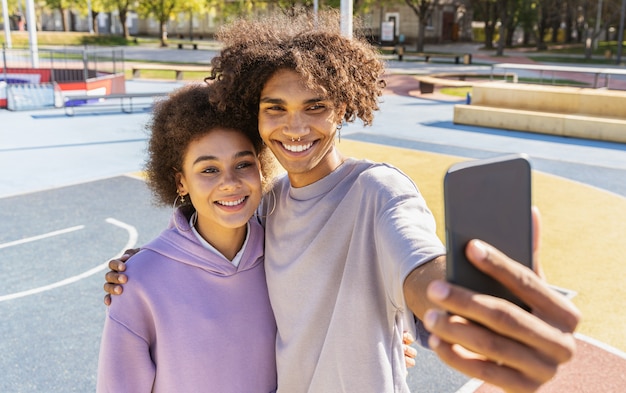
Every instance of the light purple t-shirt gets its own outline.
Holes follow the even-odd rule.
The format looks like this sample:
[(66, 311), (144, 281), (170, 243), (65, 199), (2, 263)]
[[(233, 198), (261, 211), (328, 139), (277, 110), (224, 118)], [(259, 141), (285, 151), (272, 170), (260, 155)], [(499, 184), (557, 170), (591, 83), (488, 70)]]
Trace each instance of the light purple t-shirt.
[(261, 217), (266, 217), (266, 273), (270, 298), (278, 326), (277, 345), (278, 390), (285, 393), (310, 392), (408, 392), (401, 334), (406, 330), (415, 332), (415, 320), (403, 297), (403, 282), (407, 275), (418, 266), (444, 254), (445, 249), (435, 232), (435, 221), (414, 183), (397, 169), (388, 165), (361, 160), (349, 159), (328, 176), (306, 187), (291, 188), (287, 177), (281, 178), (264, 202)]

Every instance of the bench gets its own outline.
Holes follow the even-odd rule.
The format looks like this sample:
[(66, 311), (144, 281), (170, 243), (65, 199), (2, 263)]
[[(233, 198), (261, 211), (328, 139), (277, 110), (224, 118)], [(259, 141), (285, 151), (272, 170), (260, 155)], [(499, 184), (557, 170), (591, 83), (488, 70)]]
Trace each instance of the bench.
[(405, 46), (403, 45), (395, 45), (393, 46), (380, 46), (379, 49), (392, 52), (392, 54), (397, 55), (399, 61), (402, 61), (405, 51)]
[(206, 72), (207, 76), (210, 71), (210, 66), (199, 66), (179, 64), (165, 64), (147, 63), (141, 64), (137, 64), (133, 64), (131, 67), (133, 79), (140, 78), (142, 69), (143, 70), (170, 71), (176, 72), (175, 73), (176, 80), (183, 80), (183, 76), (184, 72)]
[[(458, 75), (434, 74), (433, 75), (415, 76), (415, 79), (419, 81), (419, 89), (421, 94), (429, 94), (434, 93), (435, 85), (439, 85), (457, 87), (470, 87), (473, 85), (465, 80), (466, 76), (462, 74)], [(460, 79), (456, 80), (446, 78), (456, 76)]]
[(474, 85), (473, 89), (471, 105), (455, 105), (453, 120), (455, 124), (462, 124), (547, 134), (570, 137), (626, 143), (626, 91), (533, 84), (518, 84), (512, 87), (510, 83), (498, 82), (489, 82)]
[[(418, 75), (413, 77), (419, 82), (419, 89), (421, 94), (430, 94), (434, 92), (435, 86), (458, 87), (471, 87), (475, 85), (475, 83), (467, 79), (476, 78), (490, 79), (494, 74), (466, 73), (439, 73), (441, 74), (423, 75)], [(517, 75), (513, 73), (510, 73), (503, 75), (505, 79), (511, 78), (517, 83)]]
[[(132, 113), (137, 109), (147, 109), (152, 107), (155, 97), (168, 95), (170, 93), (164, 92), (142, 92), (140, 93), (123, 93), (103, 95), (68, 95), (63, 97), (63, 105), (66, 116), (74, 116), (76, 109), (83, 108), (90, 103), (98, 103), (87, 107), (90, 109), (117, 108), (123, 113)], [(151, 98), (151, 100), (143, 100), (139, 102), (133, 99), (142, 99)], [(108, 99), (116, 102), (106, 103)]]
[(189, 42), (191, 43), (178, 43), (177, 45), (178, 49), (184, 49), (185, 46), (190, 46), (193, 50), (197, 50), (198, 49), (198, 45), (197, 43), (193, 43)]
[(419, 53), (411, 53), (411, 57), (416, 57), (418, 58), (423, 57), (425, 62), (429, 62), (433, 58), (455, 58), (455, 64), (461, 64), (461, 59), (463, 59), (463, 64), (472, 64), (472, 55), (468, 53), (463, 54), (453, 53), (425, 53), (421, 52)]

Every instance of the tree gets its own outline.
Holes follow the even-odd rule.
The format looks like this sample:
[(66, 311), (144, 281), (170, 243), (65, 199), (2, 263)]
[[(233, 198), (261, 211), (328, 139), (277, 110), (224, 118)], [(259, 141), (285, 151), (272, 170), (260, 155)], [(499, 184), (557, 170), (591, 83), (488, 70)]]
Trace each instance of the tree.
[(59, 11), (61, 18), (63, 31), (68, 32), (69, 30), (68, 17), (67, 13), (74, 3), (70, 0), (45, 0), (47, 6), (51, 9)]
[(118, 11), (118, 15), (122, 29), (122, 36), (128, 40), (130, 36), (127, 24), (127, 19), (129, 11), (136, 5), (136, 0), (101, 0), (105, 8), (109, 10), (115, 9)]
[(140, 2), (139, 1), (138, 14), (144, 17), (154, 17), (159, 23), (159, 34), (161, 41), (161, 47), (167, 47), (167, 22), (174, 17), (176, 11), (184, 8), (185, 0), (145, 0)]
[(413, 10), (418, 19), (417, 45), (416, 52), (424, 52), (424, 47), (425, 29), (430, 18), (434, 10), (439, 4), (440, 0), (405, 0), (406, 4)]
[(509, 18), (511, 17), (511, 13), (509, 7), (510, 3), (514, 2), (507, 0), (497, 0), (497, 6), (499, 13), (499, 20), (500, 24), (499, 31), (499, 37), (497, 47), (496, 56), (503, 56), (506, 40), (506, 28), (509, 23)]
[(496, 16), (496, 4), (495, 0), (472, 0), (471, 5), (474, 10), (475, 18), (484, 22), (484, 31), (485, 35), (484, 40), (484, 45), (486, 49), (493, 49), (493, 42), (495, 34)]
[(530, 45), (531, 37), (536, 39), (534, 32), (534, 28), (537, 22), (537, 18), (538, 14), (537, 9), (537, 3), (534, 1), (518, 0), (518, 24), (522, 27), (523, 31), (523, 45)]

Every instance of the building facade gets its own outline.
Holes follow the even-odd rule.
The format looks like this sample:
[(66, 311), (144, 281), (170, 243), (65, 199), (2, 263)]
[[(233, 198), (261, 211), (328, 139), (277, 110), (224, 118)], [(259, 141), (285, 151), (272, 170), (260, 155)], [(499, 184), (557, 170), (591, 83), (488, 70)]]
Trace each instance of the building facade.
[[(399, 3), (396, 5), (374, 8), (369, 13), (361, 14), (366, 34), (372, 42), (390, 42), (411, 45), (417, 42), (419, 23), (418, 17), (408, 5)], [(425, 30), (424, 43), (440, 43), (473, 40), (471, 8), (467, 4), (469, 0), (456, 1), (450, 0), (440, 0), (428, 20)], [(167, 33), (170, 38), (212, 38), (223, 21), (214, 10), (203, 14), (195, 14), (181, 13), (167, 24)], [(127, 19), (130, 35), (159, 36), (159, 22), (151, 18), (139, 18), (136, 13), (130, 12)], [(98, 34), (120, 34), (122, 30), (116, 11), (109, 13), (98, 13), (96, 17), (96, 26)], [(40, 13), (40, 29), (46, 31), (62, 31), (61, 15), (58, 10)], [(90, 31), (87, 18), (70, 13), (72, 31)], [(272, 12), (269, 9), (263, 12)]]

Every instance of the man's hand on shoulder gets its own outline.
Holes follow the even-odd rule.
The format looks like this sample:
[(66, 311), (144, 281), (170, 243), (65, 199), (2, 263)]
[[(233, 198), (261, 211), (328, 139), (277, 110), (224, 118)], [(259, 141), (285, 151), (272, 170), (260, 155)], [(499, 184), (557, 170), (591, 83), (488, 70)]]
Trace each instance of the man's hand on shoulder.
[(105, 278), (104, 291), (107, 293), (104, 298), (104, 304), (108, 306), (111, 304), (111, 295), (121, 295), (123, 291), (122, 283), (123, 285), (128, 281), (128, 277), (123, 273), (126, 268), (125, 262), (132, 256), (137, 253), (140, 249), (130, 249), (125, 251), (121, 257), (111, 260), (108, 265), (111, 270), (105, 274)]

